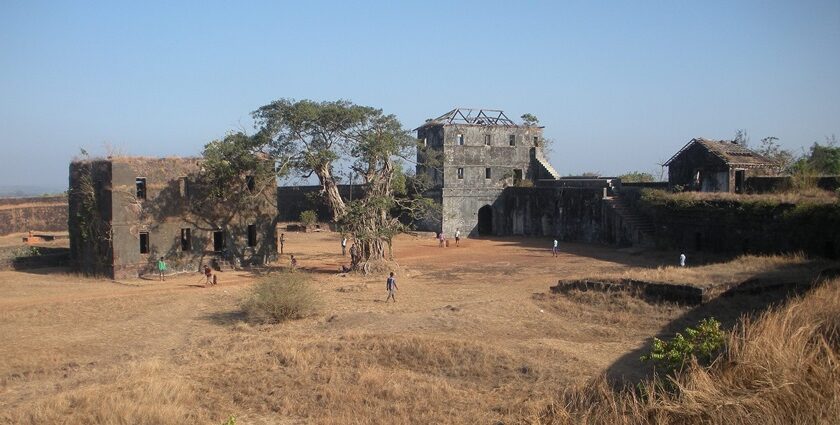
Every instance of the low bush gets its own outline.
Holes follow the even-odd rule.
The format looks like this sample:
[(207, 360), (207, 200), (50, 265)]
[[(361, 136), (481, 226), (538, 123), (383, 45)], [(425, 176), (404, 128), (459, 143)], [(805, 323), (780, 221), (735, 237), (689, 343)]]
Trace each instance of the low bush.
[(312, 314), (317, 310), (318, 302), (317, 294), (310, 285), (308, 275), (304, 273), (293, 273), (288, 272), (269, 275), (254, 286), (251, 292), (242, 303), (242, 308), (249, 322), (258, 323), (277, 323), (287, 320), (302, 318)]
[(307, 210), (300, 213), (300, 221), (303, 226), (307, 228), (314, 226), (317, 222), (317, 213), (311, 210)]
[(682, 333), (677, 333), (670, 341), (665, 341), (658, 338), (653, 339), (650, 353), (641, 357), (641, 361), (649, 361), (654, 363), (658, 371), (670, 375), (681, 371), (692, 359), (697, 361), (697, 365), (708, 366), (721, 354), (727, 336), (720, 327), (721, 323), (713, 318), (706, 318), (699, 323), (696, 328), (687, 327)]

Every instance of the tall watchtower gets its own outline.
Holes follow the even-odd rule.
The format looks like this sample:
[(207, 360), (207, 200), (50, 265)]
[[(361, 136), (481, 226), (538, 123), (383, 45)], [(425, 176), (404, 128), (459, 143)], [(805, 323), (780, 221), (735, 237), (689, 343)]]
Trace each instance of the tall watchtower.
[(499, 216), (501, 209), (497, 204), (503, 189), (512, 186), (530, 186), (538, 179), (557, 179), (558, 175), (543, 155), (543, 127), (513, 123), (502, 110), (456, 108), (437, 118), (426, 122), (416, 130), (421, 147), (418, 151), (416, 175), (425, 175), (432, 181), (432, 189), (426, 194), (441, 205), (441, 213), (437, 221), (426, 226), (429, 230), (442, 231), (450, 238), (458, 228), (463, 235), (477, 236), (498, 234), (498, 227), (493, 223), (501, 223), (504, 218)]

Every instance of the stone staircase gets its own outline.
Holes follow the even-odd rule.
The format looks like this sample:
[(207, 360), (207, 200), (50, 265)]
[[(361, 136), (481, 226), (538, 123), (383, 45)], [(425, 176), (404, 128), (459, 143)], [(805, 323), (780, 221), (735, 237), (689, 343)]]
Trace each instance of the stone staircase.
[(635, 246), (651, 247), (655, 246), (654, 238), (655, 226), (654, 222), (647, 216), (639, 212), (634, 207), (627, 205), (620, 196), (603, 199), (606, 205), (619, 218), (620, 228), (618, 239), (619, 243), (623, 240), (628, 240)]
[(553, 167), (545, 157), (541, 149), (536, 149), (534, 156), (537, 162), (542, 168), (545, 173), (551, 176), (556, 180), (560, 178), (559, 174)]

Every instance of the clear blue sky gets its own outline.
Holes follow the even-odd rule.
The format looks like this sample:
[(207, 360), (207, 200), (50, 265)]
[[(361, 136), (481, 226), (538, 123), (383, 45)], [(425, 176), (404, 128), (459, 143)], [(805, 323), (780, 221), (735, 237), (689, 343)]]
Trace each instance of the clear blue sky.
[(81, 147), (102, 154), (105, 142), (130, 155), (196, 155), (205, 143), (237, 128), (252, 129), (249, 112), (277, 98), (344, 99), (381, 108), (398, 116), (409, 129), (456, 106), (504, 109), (513, 118), (527, 112), (537, 115), (556, 145), (551, 160), (562, 175), (596, 170), (605, 174), (652, 170), (693, 137), (731, 138), (737, 128), (746, 128), (754, 146), (762, 136), (779, 136), (784, 147), (797, 151), (840, 130), (840, 1), (808, 1), (446, 2), (352, 4), (348, 2), (58, 2), (0, 0), (0, 185), (27, 184), (66, 187), (68, 163)]

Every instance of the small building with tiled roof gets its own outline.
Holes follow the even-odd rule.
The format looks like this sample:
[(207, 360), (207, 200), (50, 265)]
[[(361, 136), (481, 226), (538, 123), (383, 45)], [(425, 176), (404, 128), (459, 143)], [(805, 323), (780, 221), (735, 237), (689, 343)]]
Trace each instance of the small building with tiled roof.
[(708, 192), (743, 192), (745, 180), (749, 177), (761, 175), (772, 175), (776, 174), (777, 165), (767, 158), (735, 142), (723, 140), (718, 141), (701, 138), (694, 138), (662, 165), (668, 166), (669, 185), (672, 189)]

